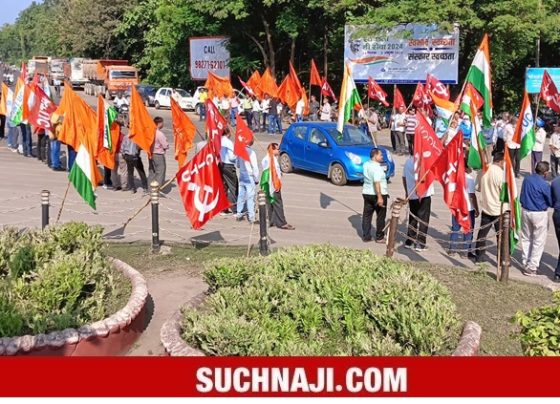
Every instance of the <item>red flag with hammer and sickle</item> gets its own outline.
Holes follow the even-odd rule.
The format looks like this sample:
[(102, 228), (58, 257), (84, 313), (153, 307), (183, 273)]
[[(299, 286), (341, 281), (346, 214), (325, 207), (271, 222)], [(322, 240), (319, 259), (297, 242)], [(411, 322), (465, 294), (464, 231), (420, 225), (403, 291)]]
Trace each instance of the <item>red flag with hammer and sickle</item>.
[(426, 85), (428, 94), (434, 93), (437, 96), (446, 100), (449, 100), (450, 96), (448, 88), (442, 83), (434, 76), (428, 73), (426, 81)]
[(216, 105), (215, 105), (211, 99), (207, 99), (205, 105), (206, 103), (206, 128), (208, 136), (209, 143), (212, 144), (213, 150), (219, 161), (221, 150), (221, 139), (224, 132), (227, 126), (227, 122), (220, 112)]
[(559, 94), (556, 86), (547, 70), (545, 70), (541, 86), (540, 97), (544, 100), (545, 104), (555, 112), (560, 113), (560, 92)]
[(44, 91), (37, 84), (31, 88), (34, 94), (33, 104), (30, 109), (28, 115), (28, 119), (30, 124), (36, 127), (40, 127), (46, 130), (50, 131), (54, 128), (51, 122), (51, 117), (57, 107)]
[(220, 212), (226, 209), (230, 206), (221, 177), (216, 157), (211, 148), (211, 143), (207, 143), (190, 161), (177, 172), (176, 177), (177, 183), (187, 216), (191, 223), (193, 229), (199, 229), (208, 221)]

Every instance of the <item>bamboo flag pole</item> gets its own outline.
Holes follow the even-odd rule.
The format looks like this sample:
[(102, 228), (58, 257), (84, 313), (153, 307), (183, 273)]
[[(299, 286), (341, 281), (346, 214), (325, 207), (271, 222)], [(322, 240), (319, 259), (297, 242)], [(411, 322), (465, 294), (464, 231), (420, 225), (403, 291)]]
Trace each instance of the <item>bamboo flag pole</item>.
[(71, 182), (69, 179), (67, 186), (59, 211), (57, 216), (56, 223), (58, 223), (62, 213), (65, 202), (65, 201), (67, 197)]

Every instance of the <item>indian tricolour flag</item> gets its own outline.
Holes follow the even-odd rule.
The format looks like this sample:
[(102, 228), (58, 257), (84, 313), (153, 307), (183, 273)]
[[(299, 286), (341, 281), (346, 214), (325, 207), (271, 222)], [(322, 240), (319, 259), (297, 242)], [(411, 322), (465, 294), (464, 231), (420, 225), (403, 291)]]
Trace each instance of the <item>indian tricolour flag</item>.
[(447, 100), (443, 98), (439, 97), (432, 92), (431, 91), (430, 95), (433, 101), (438, 117), (448, 126), (451, 119), (456, 110), (457, 107), (454, 102)]
[(13, 125), (19, 125), (23, 120), (23, 111), (24, 93), (25, 85), (21, 78), (18, 78), (13, 95), (13, 99), (12, 106), (9, 118)]
[(111, 126), (118, 116), (118, 112), (114, 106), (108, 104), (100, 94), (98, 97), (97, 113), (98, 121), (98, 132), (99, 136), (102, 140), (104, 148), (109, 150), (112, 152)]
[(491, 77), (490, 58), (488, 39), (487, 34), (485, 34), (467, 74), (466, 81), (472, 84), (476, 90), (480, 93), (484, 101), (483, 110), (483, 127), (490, 127), (492, 122), (492, 111), (493, 107), (492, 102)]
[(527, 91), (525, 91), (520, 116), (517, 123), (513, 138), (513, 141), (520, 144), (520, 160), (530, 154), (536, 141), (533, 115), (529, 98)]
[(261, 175), (260, 184), (261, 189), (265, 194), (268, 201), (272, 204), (276, 202), (274, 195), (274, 193), (280, 191), (281, 187), (281, 183), (278, 171), (277, 163), (275, 159), (269, 146), (268, 154), (263, 161), (263, 171)]
[[(519, 237), (519, 233), (521, 226), (521, 205), (518, 196), (517, 185), (515, 181), (515, 177), (512, 163), (508, 153), (503, 154), (505, 158), (504, 177), (501, 193), (501, 199), (502, 203), (509, 203), (510, 215), (510, 253), (515, 250)], [(505, 206), (503, 210), (507, 210)]]
[(472, 126), (472, 133), (470, 146), (468, 154), (468, 159), (467, 163), (469, 167), (478, 170), (486, 167), (487, 163), (485, 160), (484, 148), (486, 147), (486, 141), (482, 130), (480, 121), (478, 117), (478, 110), (483, 106), (484, 102), (483, 98), (473, 86), (471, 83), (467, 83), (464, 90), (461, 98), (460, 109), (464, 112), (471, 118)]
[(69, 179), (77, 191), (88, 204), (94, 209), (96, 209), (95, 199), (96, 197), (94, 192), (100, 177), (94, 158), (94, 153), (88, 145), (89, 142), (87, 140), (79, 146), (75, 161), (69, 175)]
[(341, 133), (343, 133), (344, 124), (350, 120), (353, 110), (358, 110), (362, 109), (360, 97), (353, 79), (351, 73), (349, 66), (345, 65), (344, 73), (339, 102), (339, 110), (337, 126), (337, 130)]

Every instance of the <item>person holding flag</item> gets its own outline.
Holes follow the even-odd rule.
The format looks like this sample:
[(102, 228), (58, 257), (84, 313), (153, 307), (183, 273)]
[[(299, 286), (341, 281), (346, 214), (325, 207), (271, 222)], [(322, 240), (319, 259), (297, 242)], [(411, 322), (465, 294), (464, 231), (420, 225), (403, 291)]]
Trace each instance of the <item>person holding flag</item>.
[(160, 187), (165, 183), (166, 167), (165, 153), (169, 148), (169, 144), (166, 139), (165, 135), (162, 131), (163, 127), (163, 118), (155, 116), (154, 121), (157, 127), (154, 140), (151, 151), (151, 157), (149, 160), (149, 183), (156, 181)]
[(523, 181), (519, 200), (522, 208), (521, 226), (522, 263), (525, 276), (531, 276), (536, 275), (538, 270), (546, 242), (548, 231), (548, 208), (553, 207), (551, 189), (551, 187), (545, 179), (549, 172), (550, 167), (548, 162), (539, 162), (535, 168), (536, 173), (526, 177)]
[[(243, 145), (246, 152), (244, 156), (238, 156), (236, 165), (239, 170), (239, 189), (237, 201), (237, 210), (236, 221), (242, 221), (245, 216), (241, 213), (246, 205), (249, 224), (253, 224), (258, 222), (255, 219), (255, 204), (256, 186), (259, 182), (259, 170), (256, 153), (252, 148), (254, 141), (252, 137)], [(239, 137), (239, 134), (235, 135)]]

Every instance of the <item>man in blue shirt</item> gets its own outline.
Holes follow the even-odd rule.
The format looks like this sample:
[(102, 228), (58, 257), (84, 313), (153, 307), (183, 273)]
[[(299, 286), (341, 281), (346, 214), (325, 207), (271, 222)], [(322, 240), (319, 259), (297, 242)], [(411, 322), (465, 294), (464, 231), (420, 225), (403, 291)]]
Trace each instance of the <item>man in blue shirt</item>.
[[(555, 229), (556, 236), (558, 244), (560, 250), (560, 176), (554, 179), (551, 184), (552, 192), (552, 199), (554, 211), (553, 214), (553, 221)], [(560, 282), (560, 251), (559, 255), (555, 271), (555, 275), (554, 278), (556, 282)]]
[(521, 234), (522, 256), (522, 262), (524, 274), (528, 276), (536, 276), (547, 238), (548, 222), (547, 208), (552, 207), (552, 201), (551, 188), (545, 179), (549, 171), (550, 167), (548, 162), (539, 162), (535, 169), (536, 173), (525, 178), (523, 182), (520, 197), (520, 201), (522, 208), (522, 228)]

